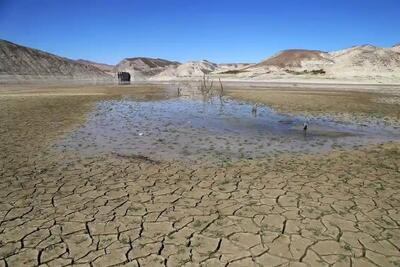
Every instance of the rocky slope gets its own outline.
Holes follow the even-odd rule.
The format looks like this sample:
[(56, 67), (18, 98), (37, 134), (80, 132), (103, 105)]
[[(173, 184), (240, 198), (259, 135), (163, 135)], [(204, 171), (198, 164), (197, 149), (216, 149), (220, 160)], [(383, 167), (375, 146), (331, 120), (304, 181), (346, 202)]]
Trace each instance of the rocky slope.
[(95, 67), (111, 75), (115, 74), (114, 73), (114, 69), (115, 67), (116, 66), (107, 64), (101, 63), (99, 63), (87, 60), (81, 59), (77, 59), (76, 62), (87, 65), (90, 65)]
[(236, 77), (242, 78), (261, 79), (269, 79), (293, 77), (300, 79), (335, 79), (354, 80), (358, 79), (365, 80), (383, 80), (400, 81), (400, 47), (384, 48), (371, 45), (361, 45), (346, 49), (330, 52), (326, 52), (314, 50), (295, 49), (282, 51), (258, 63), (242, 69)]
[(328, 74), (339, 76), (362, 76), (366, 77), (400, 75), (400, 54), (389, 48), (385, 48), (369, 45), (364, 45), (360, 46), (355, 46), (347, 49), (331, 52), (330, 55), (335, 64), (326, 67)]
[(147, 79), (158, 74), (171, 67), (176, 67), (180, 65), (179, 62), (156, 58), (137, 57), (135, 58), (126, 58), (119, 62), (114, 68), (114, 72), (118, 72), (121, 71), (130, 73), (133, 80), (142, 80)]
[(316, 50), (294, 49), (282, 51), (256, 64), (239, 63), (223, 64), (218, 64), (205, 60), (182, 63), (163, 59), (139, 57), (124, 59), (115, 66), (84, 60), (72, 60), (34, 49), (18, 45), (4, 40), (0, 40), (0, 82), (30, 81), (34, 80), (97, 81), (115, 81), (115, 72), (124, 71), (131, 73), (132, 80), (152, 80), (197, 79), (205, 75), (228, 80), (265, 80), (304, 81), (302, 80), (341, 82), (360, 82), (400, 83), (400, 44), (387, 48), (370, 45), (362, 45), (336, 51), (328, 52)]
[(162, 72), (151, 78), (155, 80), (159, 79), (162, 80), (166, 80), (176, 78), (182, 78), (201, 77), (209, 74), (217, 70), (218, 66), (217, 64), (210, 62), (206, 60), (199, 61), (191, 61), (181, 64), (177, 66), (171, 66)]
[(57, 56), (43, 51), (22, 46), (4, 40), (0, 40), (0, 82), (33, 81), (39, 80), (54, 81), (64, 80), (67, 81), (107, 81), (112, 79), (112, 77), (96, 67), (78, 62), (70, 59)]
[(256, 64), (216, 64), (205, 60), (201, 61), (192, 61), (176, 66), (171, 66), (162, 72), (151, 77), (152, 80), (168, 80), (200, 77), (206, 75), (234, 80), (312, 80), (321, 81), (325, 80), (334, 81), (391, 82), (400, 82), (400, 46), (397, 45), (391, 48), (385, 48), (369, 45), (361, 45), (341, 50), (329, 52), (314, 50), (296, 49), (284, 50)]
[(248, 63), (221, 63), (223, 64), (218, 64), (218, 68), (217, 68), (216, 72), (222, 74), (234, 74), (245, 68), (250, 66), (254, 64)]
[(262, 61), (253, 67), (265, 67), (288, 68), (301, 68), (318, 67), (319, 65), (330, 64), (333, 62), (329, 57), (329, 53), (321, 51), (316, 50), (294, 49), (285, 50), (278, 53)]
[(400, 43), (398, 44), (393, 46), (392, 49), (394, 51), (400, 53)]

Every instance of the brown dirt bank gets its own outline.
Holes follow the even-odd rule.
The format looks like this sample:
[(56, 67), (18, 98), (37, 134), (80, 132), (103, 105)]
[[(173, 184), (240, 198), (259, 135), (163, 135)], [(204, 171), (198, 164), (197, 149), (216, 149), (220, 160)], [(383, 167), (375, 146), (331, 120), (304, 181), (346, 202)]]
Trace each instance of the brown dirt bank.
[(116, 98), (120, 98), (124, 95), (133, 95), (144, 100), (148, 98), (154, 99), (167, 97), (168, 93), (161, 88), (153, 85), (149, 86), (127, 86), (121, 87), (111, 86), (90, 86), (86, 85), (78, 86), (33, 86), (21, 86), (3, 87), (0, 91), (0, 121), (3, 123), (0, 131), (0, 149), (5, 152), (3, 155), (17, 151), (21, 153), (28, 152), (38, 152), (58, 136), (63, 134), (74, 126), (84, 122), (86, 115), (97, 101)]

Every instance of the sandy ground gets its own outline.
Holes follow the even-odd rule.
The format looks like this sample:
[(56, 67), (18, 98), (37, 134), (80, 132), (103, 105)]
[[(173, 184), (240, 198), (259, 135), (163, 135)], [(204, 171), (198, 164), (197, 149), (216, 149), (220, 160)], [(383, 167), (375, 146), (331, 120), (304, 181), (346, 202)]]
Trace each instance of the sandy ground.
[[(335, 151), (322, 155), (297, 155), (287, 154), (260, 159), (225, 162), (188, 164), (180, 161), (154, 161), (148, 158), (120, 155), (113, 153), (87, 155), (60, 153), (51, 148), (51, 143), (86, 120), (86, 115), (98, 100), (117, 99), (126, 94), (144, 99), (170, 96), (175, 93), (151, 86), (112, 87), (82, 87), (63, 88), (46, 87), (2, 88), (0, 94), (0, 187), (0, 266), (60, 266), (67, 265), (96, 266), (116, 266), (124, 264), (131, 266), (400, 266), (400, 179), (400, 142), (395, 142), (343, 151)], [(395, 101), (374, 101), (378, 99), (393, 99), (387, 95), (368, 92), (342, 92), (322, 93), (318, 91), (250, 91), (246, 94), (238, 88), (227, 91), (230, 95), (269, 104), (287, 111), (338, 114), (353, 116), (387, 118), (389, 123), (398, 121), (399, 104)]]

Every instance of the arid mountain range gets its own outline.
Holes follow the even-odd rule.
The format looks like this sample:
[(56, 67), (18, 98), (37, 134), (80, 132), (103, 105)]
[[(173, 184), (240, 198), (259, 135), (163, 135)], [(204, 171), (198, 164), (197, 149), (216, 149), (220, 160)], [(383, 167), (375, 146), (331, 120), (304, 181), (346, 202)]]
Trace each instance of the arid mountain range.
[(82, 59), (78, 59), (77, 62), (87, 65), (91, 65), (103, 71), (112, 75), (114, 72), (114, 70), (115, 66), (113, 65), (101, 63), (99, 63), (87, 60)]
[(81, 81), (104, 81), (109, 80), (111, 76), (107, 74), (102, 70), (91, 64), (84, 64), (78, 61), (69, 59), (38, 50), (26, 47), (2, 40), (0, 40), (0, 82), (29, 81), (43, 80), (44, 81), (50, 80)]
[(179, 62), (175, 62), (163, 59), (155, 58), (135, 57), (137, 58), (126, 58), (121, 61), (115, 66), (114, 71), (116, 72), (121, 71), (125, 72), (129, 72), (133, 78), (133, 79), (138, 80), (144, 80), (150, 77), (157, 75), (162, 72), (171, 67), (174, 68), (178, 67), (180, 64)]
[(0, 82), (19, 81), (50, 80), (111, 82), (115, 80), (115, 73), (119, 71), (129, 72), (134, 80), (168, 81), (169, 80), (194, 79), (207, 75), (227, 80), (250, 80), (261, 81), (265, 80), (290, 81), (298, 80), (311, 81), (315, 80), (322, 81), (353, 81), (388, 83), (400, 83), (400, 44), (387, 48), (370, 45), (362, 45), (336, 51), (328, 52), (316, 50), (294, 49), (285, 50), (255, 64), (243, 63), (218, 64), (205, 60), (182, 63), (163, 59), (139, 57), (122, 59), (117, 65), (102, 64), (82, 59), (74, 60), (54, 55), (49, 53), (15, 44), (4, 40), (0, 40)]

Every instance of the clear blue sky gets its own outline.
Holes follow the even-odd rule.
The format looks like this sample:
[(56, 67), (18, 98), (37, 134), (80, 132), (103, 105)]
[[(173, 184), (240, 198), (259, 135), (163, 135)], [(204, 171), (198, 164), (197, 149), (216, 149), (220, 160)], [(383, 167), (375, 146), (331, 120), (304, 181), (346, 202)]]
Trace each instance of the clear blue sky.
[(256, 62), (280, 50), (290, 48), (301, 48), (327, 50), (333, 50), (366, 43), (387, 46), (400, 42), (400, 0), (241, 0), (129, 0), (0, 0), (0, 38), (74, 59), (81, 58), (108, 63), (116, 63), (124, 57), (144, 56), (157, 57), (182, 61), (202, 59), (207, 59), (217, 62)]

